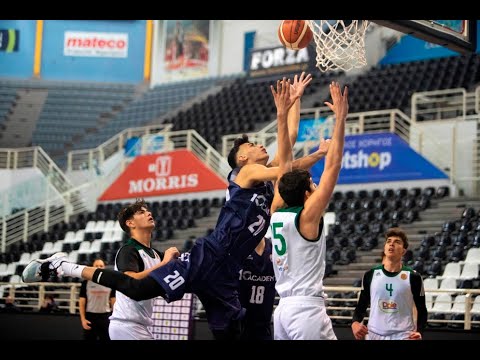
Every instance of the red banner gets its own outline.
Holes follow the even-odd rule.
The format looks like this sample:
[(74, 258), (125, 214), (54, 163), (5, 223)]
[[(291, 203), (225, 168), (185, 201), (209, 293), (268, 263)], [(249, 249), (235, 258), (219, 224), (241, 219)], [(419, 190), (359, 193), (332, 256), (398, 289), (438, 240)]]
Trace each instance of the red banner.
[(227, 184), (226, 180), (223, 180), (192, 153), (187, 150), (179, 150), (166, 153), (140, 156), (136, 158), (103, 194), (98, 201), (134, 198), (145, 198), (153, 196), (160, 196), (181, 193), (187, 193), (217, 190), (222, 190), (226, 189)]

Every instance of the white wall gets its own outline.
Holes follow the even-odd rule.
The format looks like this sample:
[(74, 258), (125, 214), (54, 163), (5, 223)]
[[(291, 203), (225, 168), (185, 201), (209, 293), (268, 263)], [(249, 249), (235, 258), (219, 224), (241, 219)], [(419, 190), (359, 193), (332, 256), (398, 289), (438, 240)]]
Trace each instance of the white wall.
[(376, 24), (371, 22), (368, 27), (366, 33), (365, 44), (366, 52), (367, 66), (370, 67), (375, 66), (386, 54), (387, 50), (386, 46), (388, 41), (394, 39), (398, 40), (403, 34), (397, 31)]
[(13, 208), (30, 208), (46, 200), (47, 192), (51, 197), (53, 193), (59, 194), (51, 185), (47, 191), (47, 183), (45, 176), (38, 168), (22, 168), (24, 169), (8, 170), (4, 169), (0, 170), (0, 216), (9, 215)]
[(44, 177), (40, 170), (36, 168), (24, 168), (20, 169), (13, 170), (7, 169), (0, 169), (0, 192), (4, 191), (7, 189), (11, 189), (11, 187), (27, 181), (34, 181), (39, 180), (44, 178)]
[(254, 48), (259, 48), (277, 46), (280, 44), (277, 33), (278, 27), (282, 20), (221, 20), (221, 33), (220, 48), (219, 75), (235, 74), (243, 71), (244, 55), (244, 37), (246, 32), (256, 31), (255, 38)]
[(457, 187), (465, 192), (466, 195), (472, 195), (475, 190), (474, 183), (471, 179), (475, 174), (472, 166), (474, 158), (474, 154), (473, 150), (475, 146), (477, 128), (476, 121), (459, 121), (436, 120), (425, 122), (417, 122), (414, 126), (418, 128), (418, 133), (424, 134), (423, 137), (418, 136), (416, 131), (412, 131), (411, 142), (411, 146), (416, 150), (422, 154), (433, 163), (443, 170), (447, 165), (450, 169), (449, 174), (453, 174)]
[[(254, 46), (255, 49), (277, 46), (281, 44), (278, 38), (278, 27), (282, 20), (214, 20), (211, 25), (212, 29), (210, 43), (210, 58), (212, 59), (209, 70), (212, 76), (236, 74), (243, 72), (244, 54), (244, 37), (246, 32), (256, 31)], [(400, 37), (401, 33), (375, 24), (370, 22), (366, 37), (366, 50), (367, 62), (369, 66), (375, 65), (384, 55), (386, 50), (385, 46), (386, 40), (395, 37)], [(160, 63), (163, 56), (163, 50), (165, 46), (165, 39), (162, 38), (163, 28), (163, 21), (158, 20), (154, 22), (154, 41), (152, 51), (152, 84), (163, 82), (160, 68)], [(360, 68), (359, 72), (367, 70), (364, 68)], [(217, 62), (217, 50), (219, 55)]]

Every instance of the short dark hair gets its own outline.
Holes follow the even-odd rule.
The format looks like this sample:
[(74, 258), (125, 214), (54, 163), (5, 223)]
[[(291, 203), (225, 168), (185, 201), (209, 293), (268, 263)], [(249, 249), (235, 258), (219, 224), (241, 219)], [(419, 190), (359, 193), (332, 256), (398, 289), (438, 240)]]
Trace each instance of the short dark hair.
[(407, 249), (409, 245), (408, 243), (408, 239), (406, 234), (403, 230), (398, 227), (392, 227), (394, 228), (389, 228), (385, 233), (385, 242), (389, 237), (393, 237), (393, 236), (398, 237), (403, 240), (403, 245), (404, 249)]
[(280, 178), (278, 186), (279, 193), (282, 198), (285, 202), (287, 206), (291, 207), (298, 206), (303, 206), (304, 202), (305, 191), (310, 191), (310, 182), (311, 174), (306, 170), (300, 169), (296, 169), (286, 173)]
[(249, 142), (248, 135), (244, 134), (240, 137), (234, 140), (234, 144), (228, 155), (228, 162), (232, 169), (234, 169), (238, 167), (236, 159), (239, 148), (242, 145)]
[(92, 267), (93, 265), (96, 261), (101, 261), (105, 264), (103, 265), (107, 265), (106, 259), (105, 261), (104, 259), (100, 257), (96, 257), (92, 262)]
[(117, 218), (122, 229), (128, 234), (130, 234), (130, 228), (126, 225), (126, 221), (132, 219), (135, 213), (141, 209), (143, 207), (148, 208), (148, 207), (144, 199), (136, 199), (135, 203), (129, 205), (122, 208), (118, 214)]

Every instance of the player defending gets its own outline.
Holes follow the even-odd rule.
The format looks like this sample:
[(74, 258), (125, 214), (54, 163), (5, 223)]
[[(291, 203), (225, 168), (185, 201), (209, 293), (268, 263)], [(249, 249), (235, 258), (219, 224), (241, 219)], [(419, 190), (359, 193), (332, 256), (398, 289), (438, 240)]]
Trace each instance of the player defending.
[(341, 167), (343, 153), (345, 132), (345, 123), (348, 112), (348, 90), (345, 86), (343, 94), (338, 83), (332, 82), (330, 91), (333, 103), (325, 103), (335, 114), (336, 119), (332, 139), (325, 159), (325, 166), (318, 187), (314, 184), (308, 171), (304, 170), (294, 170), (285, 174), (278, 183), (278, 191), (286, 206), (273, 213), (270, 226), (272, 234), (273, 260), (276, 279), (276, 288), (281, 300), (274, 313), (274, 340), (336, 340), (331, 321), (326, 312), (323, 290), (323, 279), (325, 268), (326, 245), (323, 228), (323, 215), (335, 187)]
[(271, 181), (275, 180), (285, 172), (287, 159), (292, 157), (291, 143), (288, 136), (287, 113), (293, 103), (290, 97), (290, 82), (285, 79), (277, 82), (276, 90), (271, 86), (277, 110), (279, 154), (280, 166), (267, 168), (268, 154), (263, 147), (249, 143), (241, 144), (251, 156), (241, 168), (234, 180), (229, 182), (229, 191), (230, 197), (221, 210), (215, 229), (210, 235), (197, 239), (191, 251), (180, 256), (177, 250), (166, 251), (163, 261), (168, 263), (147, 269), (148, 275), (142, 279), (135, 279), (120, 272), (84, 266), (67, 262), (66, 254), (58, 253), (45, 260), (33, 260), (24, 270), (22, 276), (24, 283), (46, 281), (60, 274), (86, 279), (114, 289), (137, 301), (150, 299), (161, 295), (168, 302), (181, 299), (186, 292), (195, 293), (204, 306), (210, 328), (217, 339), (232, 338), (230, 330), (234, 331), (244, 312), (240, 304), (238, 293), (238, 273), (242, 263), (255, 249), (267, 230), (272, 208), (278, 207), (273, 202), (273, 191)]

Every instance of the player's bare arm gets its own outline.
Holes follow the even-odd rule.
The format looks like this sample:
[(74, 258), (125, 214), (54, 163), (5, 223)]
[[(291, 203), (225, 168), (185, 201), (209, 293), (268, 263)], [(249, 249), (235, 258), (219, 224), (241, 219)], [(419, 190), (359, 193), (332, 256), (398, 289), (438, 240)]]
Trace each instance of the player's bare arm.
[[(290, 141), (288, 134), (287, 114), (292, 105), (292, 101), (290, 97), (290, 82), (285, 78), (281, 81), (277, 81), (276, 91), (272, 85), (271, 89), (277, 109), (277, 120), (278, 124), (277, 135), (279, 146), (278, 152), (280, 157), (285, 156), (289, 156), (289, 165), (291, 169), (291, 162), (292, 154)], [(240, 186), (244, 188), (250, 187), (259, 182), (264, 181), (272, 181), (277, 179), (281, 171), (283, 171), (281, 165), (277, 168), (270, 168), (261, 164), (255, 163), (253, 164), (245, 164), (240, 170), (234, 181)], [(286, 155), (285, 147), (289, 148), (288, 154)]]
[(331, 139), (321, 139), (318, 149), (314, 152), (308, 155), (301, 158), (297, 159), (292, 162), (292, 169), (305, 169), (305, 170), (309, 169), (317, 162), (325, 157), (328, 151), (329, 146), (331, 142)]
[(304, 208), (301, 214), (300, 227), (301, 232), (307, 239), (317, 239), (319, 230), (318, 224), (330, 199), (337, 182), (341, 166), (343, 154), (345, 131), (345, 124), (348, 113), (348, 88), (345, 86), (343, 94), (337, 81), (330, 84), (330, 91), (332, 102), (324, 102), (335, 113), (335, 124), (333, 134), (325, 160), (325, 167), (319, 182), (318, 189), (306, 200)]
[[(277, 87), (276, 92), (272, 85), (271, 90), (274, 97), (275, 103), (277, 110), (277, 120), (278, 124), (277, 129), (278, 135), (277, 133), (278, 144), (279, 168), (277, 176), (277, 180), (287, 172), (291, 171), (292, 167), (293, 154), (292, 153), (292, 147), (288, 132), (288, 127), (287, 114), (288, 110), (292, 105), (292, 100), (290, 97), (290, 83), (285, 80), (285, 77), (282, 82), (277, 82)], [(278, 181), (276, 181), (274, 198), (271, 207), (272, 213), (284, 203), (278, 191)]]
[[(301, 96), (303, 96), (304, 91), (307, 86), (311, 83), (312, 78), (311, 74), (306, 75), (303, 71), (300, 76), (296, 75), (295, 74), (293, 83), (290, 87), (290, 98), (293, 103), (292, 107), (288, 111), (287, 119), (290, 140), (293, 147), (296, 142), (298, 135), (298, 131), (300, 118)], [(278, 158), (278, 151), (274, 158), (267, 166), (272, 167), (278, 166), (279, 163)], [(294, 164), (291, 165), (295, 168)]]
[(165, 252), (163, 260), (158, 264), (141, 272), (135, 272), (129, 271), (123, 272), (127, 275), (133, 278), (137, 279), (141, 279), (147, 277), (153, 270), (158, 268), (164, 265), (170, 261), (171, 260), (178, 257), (180, 254), (179, 250), (175, 247), (169, 247)]

